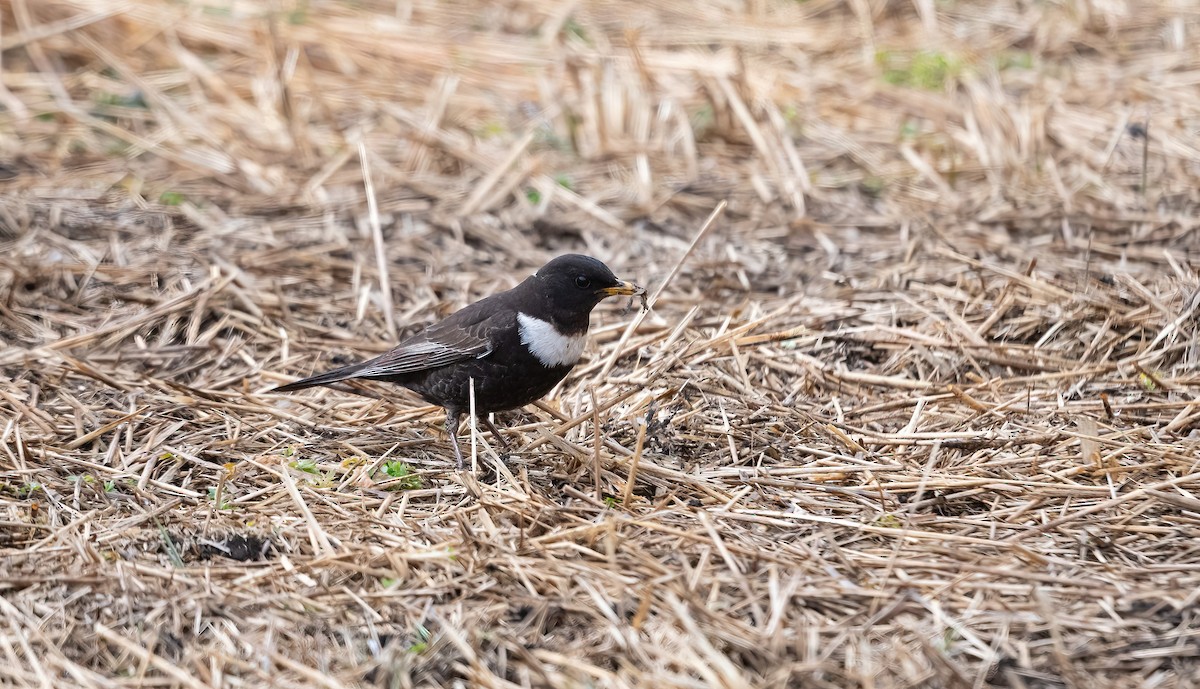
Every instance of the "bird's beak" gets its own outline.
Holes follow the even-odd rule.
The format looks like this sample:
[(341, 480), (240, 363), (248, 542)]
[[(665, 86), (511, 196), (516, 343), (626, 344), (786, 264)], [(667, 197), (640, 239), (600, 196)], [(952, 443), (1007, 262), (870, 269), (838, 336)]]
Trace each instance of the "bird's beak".
[(626, 281), (622, 281), (616, 286), (600, 289), (598, 292), (606, 297), (611, 296), (637, 296), (645, 294), (645, 289), (631, 282)]

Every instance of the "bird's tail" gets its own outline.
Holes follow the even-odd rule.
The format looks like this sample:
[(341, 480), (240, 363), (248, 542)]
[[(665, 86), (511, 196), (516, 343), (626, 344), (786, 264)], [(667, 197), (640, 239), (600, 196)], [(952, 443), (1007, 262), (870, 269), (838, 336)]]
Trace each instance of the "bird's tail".
[(350, 365), (273, 388), (270, 392), (289, 392), (356, 378), (359, 372), (363, 370), (369, 361)]

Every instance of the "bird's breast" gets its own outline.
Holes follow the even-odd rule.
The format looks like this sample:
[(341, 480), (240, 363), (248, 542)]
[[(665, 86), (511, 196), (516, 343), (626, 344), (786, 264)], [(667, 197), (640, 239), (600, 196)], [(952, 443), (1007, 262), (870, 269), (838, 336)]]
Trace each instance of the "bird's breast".
[(563, 334), (550, 322), (522, 313), (518, 313), (519, 339), (537, 361), (547, 368), (566, 366), (573, 366), (580, 358), (586, 344), (586, 331), (575, 334)]

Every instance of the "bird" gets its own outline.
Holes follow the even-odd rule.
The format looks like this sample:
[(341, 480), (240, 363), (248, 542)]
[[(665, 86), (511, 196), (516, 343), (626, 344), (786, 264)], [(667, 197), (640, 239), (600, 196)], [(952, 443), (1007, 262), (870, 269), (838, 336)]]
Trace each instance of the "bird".
[(632, 282), (619, 279), (602, 261), (586, 255), (568, 254), (556, 257), (513, 288), (482, 299), (421, 330), (380, 356), (276, 387), (269, 392), (284, 393), (356, 379), (384, 381), (408, 388), (430, 403), (446, 409), (445, 428), (450, 437), (459, 471), (463, 469), (463, 457), (457, 437), (460, 420), (470, 409), (471, 390), (474, 386), (475, 412), (506, 453), (509, 447), (487, 415), (518, 408), (540, 399), (564, 379), (583, 355), (592, 309), (606, 298), (614, 296), (641, 296), (645, 309), (645, 290)]

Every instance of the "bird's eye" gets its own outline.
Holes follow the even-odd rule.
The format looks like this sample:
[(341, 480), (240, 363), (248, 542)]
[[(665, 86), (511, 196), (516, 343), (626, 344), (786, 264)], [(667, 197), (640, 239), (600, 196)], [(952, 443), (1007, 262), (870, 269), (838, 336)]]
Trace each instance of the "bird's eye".
[(575, 278), (575, 284), (578, 288), (582, 289), (586, 289), (590, 287), (591, 283), (590, 279), (585, 276), (581, 275)]

